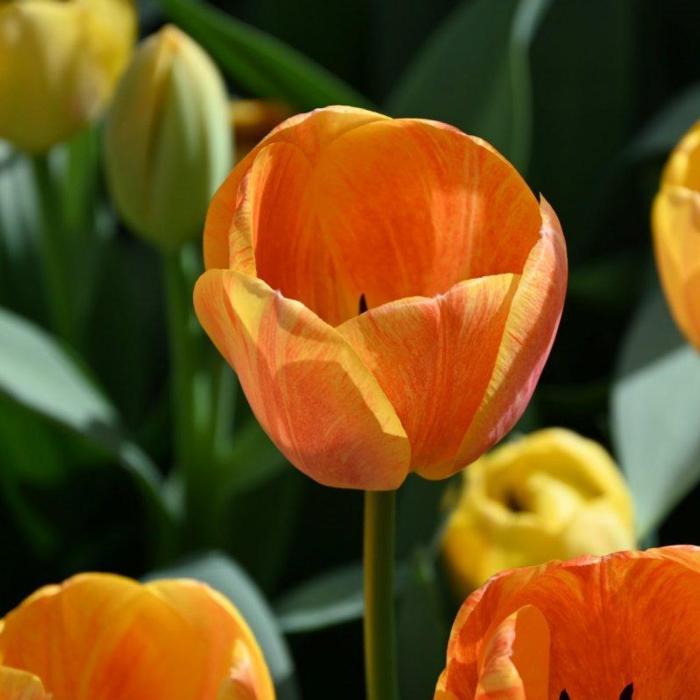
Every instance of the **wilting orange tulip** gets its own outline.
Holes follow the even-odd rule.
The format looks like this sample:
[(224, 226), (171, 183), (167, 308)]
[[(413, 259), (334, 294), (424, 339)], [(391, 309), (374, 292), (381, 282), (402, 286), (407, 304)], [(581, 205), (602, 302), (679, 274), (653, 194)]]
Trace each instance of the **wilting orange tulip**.
[(434, 700), (666, 700), (695, 697), (700, 686), (700, 598), (697, 593), (700, 582), (700, 548), (680, 546), (578, 559), (505, 572), (493, 578), (466, 600), (454, 623), (447, 651), (447, 666), (439, 680)]
[(700, 120), (684, 137), (674, 150), (664, 170), (659, 191), (654, 202), (652, 219), (656, 259), (664, 290), (676, 322), (689, 341), (700, 351)]
[(444, 124), (418, 119), (393, 119), (357, 108), (333, 107), (293, 117), (272, 131), (233, 171), (213, 199), (205, 226), (204, 243), (206, 269), (195, 288), (195, 306), (202, 325), (236, 372), (256, 416), (273, 441), (295, 466), (325, 485), (373, 490), (396, 489), (411, 470), (431, 479), (445, 478), (478, 457), (511, 428), (526, 406), (548, 355), (562, 310), (567, 274), (565, 243), (556, 215), (545, 201), (538, 202), (514, 168), (488, 144)]
[(203, 584), (187, 580), (162, 580), (142, 585), (129, 579), (106, 574), (84, 574), (70, 579), (60, 586), (48, 586), (33, 594), (0, 623), (0, 700), (191, 700), (271, 700), (275, 697), (272, 682), (260, 648), (243, 618), (222, 596)]

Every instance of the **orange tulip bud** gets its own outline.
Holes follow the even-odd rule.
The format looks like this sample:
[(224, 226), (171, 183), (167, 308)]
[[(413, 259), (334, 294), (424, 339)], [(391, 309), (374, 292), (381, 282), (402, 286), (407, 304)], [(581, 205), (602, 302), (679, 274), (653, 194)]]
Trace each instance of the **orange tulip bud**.
[(565, 243), (556, 215), (544, 200), (539, 203), (513, 167), (488, 144), (441, 123), (415, 119), (395, 119), (353, 108), (333, 107), (290, 118), (274, 130), (235, 168), (213, 199), (204, 230), (205, 272), (195, 288), (195, 307), (203, 327), (237, 373), (255, 415), (278, 447), (295, 466), (319, 482), (331, 486), (378, 490), (398, 488), (410, 470), (432, 479), (444, 478), (476, 459), (514, 425), (529, 400), (550, 349), (562, 311), (567, 275)]
[(681, 546), (637, 552), (623, 552), (602, 557), (588, 557), (505, 572), (496, 576), (466, 600), (456, 618), (449, 641), (446, 666), (436, 686), (435, 700), (539, 700), (556, 699), (585, 700), (692, 697), (700, 683), (698, 628), (700, 621), (700, 598), (696, 595), (700, 579), (700, 548)]
[(253, 700), (274, 700), (274, 692), (271, 679), (260, 649), (246, 622), (227, 600), (204, 584), (187, 580), (163, 580), (142, 585), (129, 579), (105, 574), (83, 574), (70, 579), (59, 586), (48, 586), (32, 595), (0, 622), (0, 699), (5, 700), (139, 700), (222, 700), (230, 698)]
[(673, 315), (682, 332), (695, 347), (700, 351), (700, 123), (698, 121), (675, 148), (664, 170), (659, 191), (654, 202), (652, 219), (656, 260), (663, 287)]

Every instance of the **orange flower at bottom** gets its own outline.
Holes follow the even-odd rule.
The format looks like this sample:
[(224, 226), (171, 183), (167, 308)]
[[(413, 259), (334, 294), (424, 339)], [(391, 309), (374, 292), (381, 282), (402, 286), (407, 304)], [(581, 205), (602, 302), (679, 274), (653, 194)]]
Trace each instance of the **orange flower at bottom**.
[(583, 558), (505, 572), (493, 578), (465, 601), (454, 623), (447, 651), (447, 665), (438, 682), (434, 700), (672, 700), (697, 696), (700, 685), (700, 559), (700, 548), (682, 546)]
[(227, 600), (204, 584), (186, 580), (162, 580), (142, 585), (129, 579), (105, 574), (84, 574), (70, 579), (60, 586), (47, 586), (32, 595), (0, 622), (0, 700), (191, 700), (274, 700), (274, 689), (262, 653), (246, 622)]

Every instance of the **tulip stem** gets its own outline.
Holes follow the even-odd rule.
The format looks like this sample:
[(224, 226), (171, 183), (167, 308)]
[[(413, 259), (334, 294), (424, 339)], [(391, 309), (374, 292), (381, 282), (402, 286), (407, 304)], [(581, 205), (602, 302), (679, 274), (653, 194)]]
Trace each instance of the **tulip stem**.
[(365, 669), (368, 700), (398, 700), (398, 681), (396, 649), (394, 601), (395, 511), (396, 491), (366, 491), (365, 496), (364, 537), (364, 596), (365, 600), (364, 623)]
[(62, 236), (62, 213), (61, 204), (51, 175), (48, 154), (41, 154), (31, 157), (31, 163), (38, 199), (40, 222), (40, 243), (39, 247), (44, 279), (47, 306), (53, 331), (63, 340), (69, 343), (74, 342), (69, 293), (65, 270)]

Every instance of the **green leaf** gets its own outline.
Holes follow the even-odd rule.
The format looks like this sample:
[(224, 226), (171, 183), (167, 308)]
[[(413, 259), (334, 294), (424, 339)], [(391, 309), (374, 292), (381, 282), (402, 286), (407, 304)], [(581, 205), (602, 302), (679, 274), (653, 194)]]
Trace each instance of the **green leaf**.
[(217, 552), (207, 552), (169, 567), (157, 570), (147, 576), (146, 581), (165, 578), (192, 578), (205, 582), (228, 598), (238, 610), (250, 626), (262, 649), (275, 684), (279, 700), (292, 700), (297, 697), (296, 684), (292, 659), (275, 617), (262, 594), (253, 581), (241, 567), (224, 554)]
[(700, 481), (700, 355), (680, 337), (661, 293), (658, 289), (644, 303), (630, 329), (622, 349), (612, 396), (612, 429), (618, 457), (626, 475), (635, 500), (639, 537), (644, 538), (660, 524), (671, 510)]
[(159, 0), (164, 11), (170, 18), (198, 41), (216, 60), (224, 72), (236, 83), (257, 97), (275, 98), (289, 103), (299, 109), (310, 109), (331, 104), (367, 106), (367, 100), (338, 78), (298, 52), (275, 38), (236, 19), (225, 13), (197, 0)]
[(362, 618), (364, 608), (363, 595), (363, 571), (360, 562), (330, 571), (308, 581), (284, 595), (277, 603), (275, 607), (280, 625), (285, 633), (309, 632)]
[(115, 457), (122, 466), (134, 475), (163, 529), (160, 534), (164, 535), (170, 517), (160, 496), (161, 477), (156, 467), (140, 448), (123, 437), (115, 409), (75, 362), (52, 337), (31, 323), (0, 307), (0, 391), (18, 403), (52, 420), (78, 434)]
[(439, 673), (443, 670), (449, 631), (434, 563), (428, 551), (420, 549), (414, 553), (408, 572), (407, 580), (398, 605), (398, 620), (397, 624), (400, 696), (404, 700), (421, 700), (432, 696)]
[[(329, 627), (361, 619), (364, 611), (363, 582), (363, 571), (361, 563), (353, 563), (324, 573), (303, 583), (280, 598), (275, 606), (276, 611), (281, 628), (287, 634), (317, 631)], [(397, 592), (401, 591), (406, 579), (405, 565), (399, 564), (396, 570), (395, 584)]]
[(432, 117), (455, 125), (466, 131), (485, 138), (506, 154), (519, 168), (524, 169), (529, 161), (531, 138), (532, 103), (529, 49), (540, 22), (552, 0), (475, 0), (462, 2), (438, 29), (411, 65), (388, 101), (388, 111), (399, 115)]

